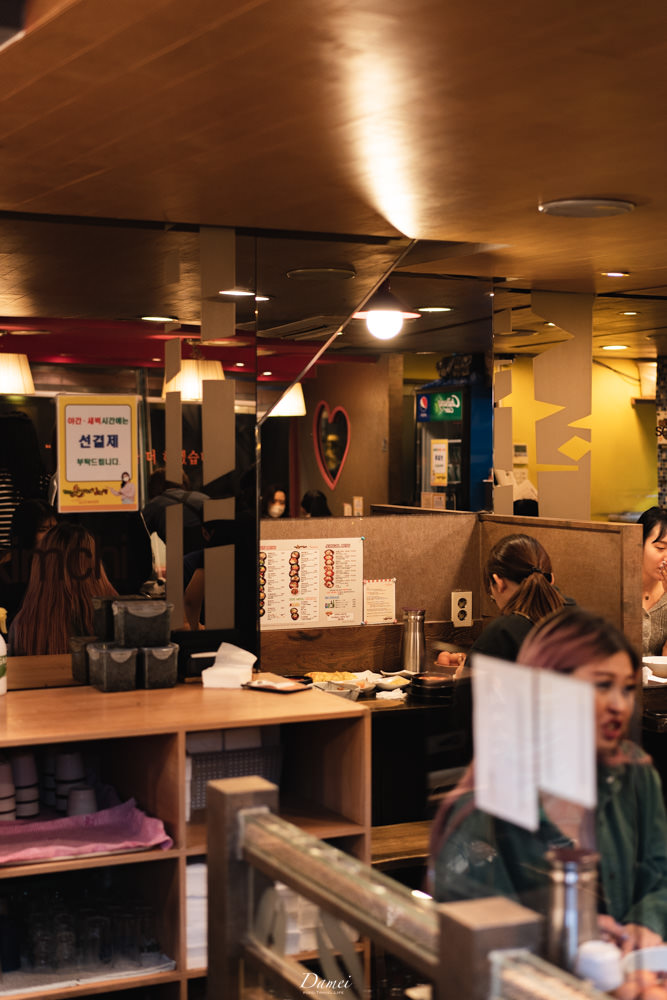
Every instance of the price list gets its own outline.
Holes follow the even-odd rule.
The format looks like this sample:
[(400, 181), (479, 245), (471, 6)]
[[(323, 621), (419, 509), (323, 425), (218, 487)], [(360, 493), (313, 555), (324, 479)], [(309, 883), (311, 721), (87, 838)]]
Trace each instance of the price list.
[(275, 628), (303, 628), (361, 624), (363, 612), (363, 542), (361, 538), (338, 538), (329, 540), (274, 540), (261, 542), (259, 558), (259, 610), (261, 626)]

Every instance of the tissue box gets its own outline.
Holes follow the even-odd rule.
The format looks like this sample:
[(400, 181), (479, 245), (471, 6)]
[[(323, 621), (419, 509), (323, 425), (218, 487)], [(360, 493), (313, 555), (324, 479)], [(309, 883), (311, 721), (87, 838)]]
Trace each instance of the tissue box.
[(252, 679), (252, 665), (220, 665), (216, 664), (202, 671), (202, 683), (204, 688), (219, 688), (223, 689), (238, 688)]

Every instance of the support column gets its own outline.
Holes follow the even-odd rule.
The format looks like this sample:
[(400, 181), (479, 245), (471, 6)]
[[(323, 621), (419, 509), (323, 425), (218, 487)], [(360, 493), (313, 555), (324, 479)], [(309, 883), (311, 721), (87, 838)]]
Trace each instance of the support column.
[(579, 520), (590, 520), (592, 364), (592, 319), (594, 295), (546, 292), (536, 291), (531, 298), (533, 312), (568, 334), (569, 338), (546, 350), (534, 359), (533, 365), (535, 401), (553, 405), (552, 413), (536, 421), (536, 456), (538, 468), (539, 511), (541, 516)]
[(656, 403), (657, 464), (658, 502), (661, 507), (667, 506), (667, 354), (659, 354), (657, 358)]

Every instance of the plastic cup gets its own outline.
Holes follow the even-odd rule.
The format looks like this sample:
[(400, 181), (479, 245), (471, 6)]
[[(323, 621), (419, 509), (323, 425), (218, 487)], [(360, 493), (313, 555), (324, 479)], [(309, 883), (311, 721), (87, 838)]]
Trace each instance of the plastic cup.
[(90, 814), (97, 811), (97, 806), (95, 793), (93, 788), (86, 786), (74, 788), (69, 791), (68, 799), (67, 812), (69, 816)]

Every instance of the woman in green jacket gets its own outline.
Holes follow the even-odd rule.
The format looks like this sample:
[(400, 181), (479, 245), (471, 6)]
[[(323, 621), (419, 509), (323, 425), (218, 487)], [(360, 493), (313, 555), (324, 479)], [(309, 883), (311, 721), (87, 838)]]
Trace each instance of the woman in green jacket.
[(543, 855), (553, 847), (577, 846), (598, 851), (600, 858), (598, 911), (600, 930), (627, 951), (662, 943), (667, 933), (667, 822), (659, 777), (642, 749), (624, 739), (633, 712), (639, 662), (627, 639), (605, 621), (577, 607), (568, 607), (547, 617), (533, 629), (521, 647), (517, 662), (534, 667), (555, 670), (592, 683), (595, 688), (596, 735), (598, 766), (598, 801), (594, 811), (541, 793), (539, 827), (534, 833), (475, 809), (473, 800), (474, 764), (443, 803), (433, 825), (429, 874), (432, 894), (440, 901), (504, 894), (538, 911), (546, 912), (549, 871)]

